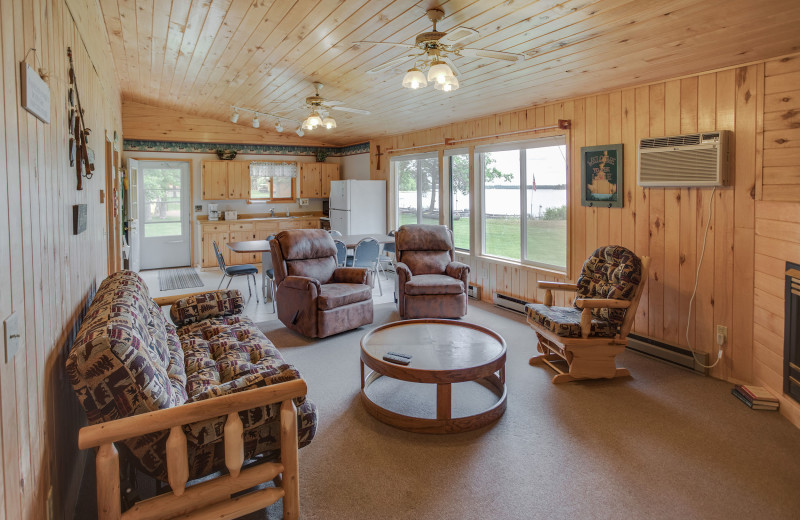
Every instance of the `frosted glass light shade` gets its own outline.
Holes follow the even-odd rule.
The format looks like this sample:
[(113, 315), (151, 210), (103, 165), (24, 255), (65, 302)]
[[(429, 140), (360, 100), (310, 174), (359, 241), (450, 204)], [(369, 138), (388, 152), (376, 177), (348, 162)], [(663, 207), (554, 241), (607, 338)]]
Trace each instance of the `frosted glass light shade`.
[(402, 86), (406, 88), (415, 89), (426, 87), (428, 83), (424, 74), (420, 70), (416, 68), (411, 68), (406, 74), (403, 79)]
[(438, 82), (434, 83), (434, 88), (441, 91), (448, 92), (456, 90), (459, 88), (459, 83), (456, 77), (451, 75), (446, 77), (442, 83)]
[(322, 125), (327, 129), (332, 129), (336, 128), (337, 125), (335, 120), (331, 117), (327, 117), (322, 121)]
[(303, 126), (306, 129), (312, 130), (321, 125), (322, 124), (322, 120), (316, 112), (312, 112), (306, 120), (304, 121)]
[(444, 83), (448, 76), (453, 76), (453, 72), (447, 64), (438, 60), (432, 61), (432, 63), (427, 76), (428, 81), (438, 83)]

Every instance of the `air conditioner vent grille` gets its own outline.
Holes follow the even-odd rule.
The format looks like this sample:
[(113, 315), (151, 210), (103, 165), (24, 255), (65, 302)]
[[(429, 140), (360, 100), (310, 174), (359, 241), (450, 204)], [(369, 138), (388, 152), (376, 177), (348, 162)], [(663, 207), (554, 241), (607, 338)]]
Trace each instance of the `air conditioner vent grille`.
[(717, 151), (713, 148), (679, 150), (666, 154), (653, 153), (641, 154), (641, 165), (640, 182), (651, 182), (662, 181), (680, 183), (706, 183), (713, 184), (717, 183)]
[(649, 138), (641, 139), (640, 144), (640, 149), (651, 148), (658, 148), (696, 145), (701, 143), (701, 134), (688, 134), (690, 135), (671, 136), (667, 137)]

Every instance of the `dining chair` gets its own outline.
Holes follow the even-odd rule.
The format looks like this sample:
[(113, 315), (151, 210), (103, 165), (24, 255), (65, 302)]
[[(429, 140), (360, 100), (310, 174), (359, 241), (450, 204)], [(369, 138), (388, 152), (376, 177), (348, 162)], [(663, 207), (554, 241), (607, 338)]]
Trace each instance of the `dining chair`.
[[(263, 261), (262, 270), (266, 274), (268, 281), (268, 288), (272, 302), (273, 313), (277, 312), (276, 311), (275, 291), (274, 268), (271, 254), (262, 255), (262, 263)], [(275, 238), (275, 234), (270, 234), (266, 239), (268, 243)], [(266, 303), (266, 294), (263, 294), (264, 300)]]
[(338, 239), (334, 239), (334, 243), (336, 244), (337, 252), (337, 265), (343, 268), (346, 264), (347, 258), (348, 257), (347, 252), (347, 248), (344, 242)]
[[(396, 246), (395, 242), (391, 242), (384, 244), (383, 248), (382, 253), (379, 257), (379, 268), (384, 274), (385, 279), (388, 280), (388, 275), (386, 271), (382, 265), (387, 264), (391, 266), (393, 271), (395, 270), (394, 263), (395, 262)], [(389, 236), (395, 237), (395, 230), (391, 230), (386, 234)]]
[(345, 264), (349, 267), (359, 267), (366, 268), (372, 271), (374, 275), (374, 280), (377, 280), (380, 294), (382, 296), (382, 288), (380, 280), (378, 276), (380, 245), (376, 239), (368, 237), (359, 241), (355, 248), (353, 257), (348, 257)]
[(336, 230), (328, 230), (329, 234), (333, 237), (341, 237), (342, 235), (342, 233)]
[[(250, 288), (250, 281), (249, 276), (253, 276), (253, 286), (257, 289), (256, 279), (255, 276), (258, 272), (258, 270), (253, 264), (246, 264), (234, 266), (226, 266), (224, 259), (215, 241), (212, 241), (215, 254), (220, 268), (223, 273), (222, 278), (218, 286), (219, 289), (226, 276), (230, 278), (226, 287), (228, 287), (234, 277), (245, 276), (247, 281), (249, 295), (252, 296), (253, 294)], [(257, 293), (256, 289), (256, 300), (258, 303)]]

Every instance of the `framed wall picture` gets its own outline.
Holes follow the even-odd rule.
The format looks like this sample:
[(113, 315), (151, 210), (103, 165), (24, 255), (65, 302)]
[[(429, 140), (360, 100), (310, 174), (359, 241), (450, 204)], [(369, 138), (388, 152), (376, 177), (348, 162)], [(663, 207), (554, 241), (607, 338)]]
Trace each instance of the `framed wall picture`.
[(619, 208), (623, 207), (624, 200), (623, 177), (623, 144), (581, 147), (581, 202), (583, 206), (594, 207)]

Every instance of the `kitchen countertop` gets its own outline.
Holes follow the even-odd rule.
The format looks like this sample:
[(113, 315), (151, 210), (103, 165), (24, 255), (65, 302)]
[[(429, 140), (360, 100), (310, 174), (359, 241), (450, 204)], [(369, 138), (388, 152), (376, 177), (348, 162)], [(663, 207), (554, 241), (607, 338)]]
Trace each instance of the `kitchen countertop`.
[(249, 222), (262, 221), (282, 221), (304, 219), (318, 219), (323, 216), (320, 214), (311, 214), (309, 215), (291, 215), (289, 218), (284, 215), (277, 215), (273, 217), (260, 215), (256, 216), (241, 216), (235, 220), (226, 220), (222, 219), (216, 220), (208, 220), (207, 215), (200, 215), (195, 218), (199, 224), (209, 224), (232, 223), (245, 221)]

